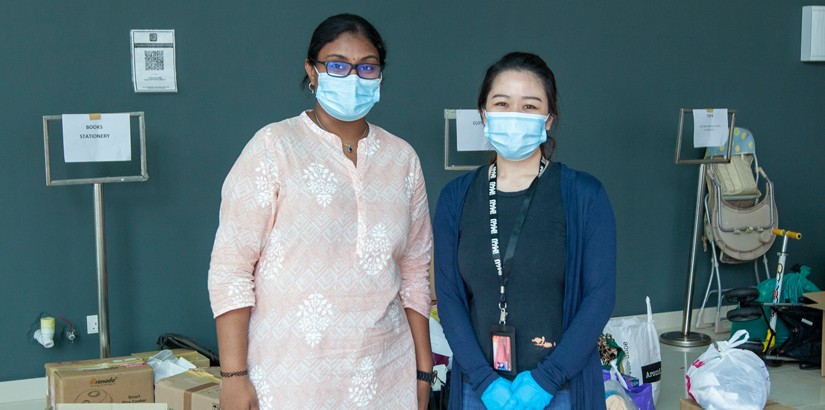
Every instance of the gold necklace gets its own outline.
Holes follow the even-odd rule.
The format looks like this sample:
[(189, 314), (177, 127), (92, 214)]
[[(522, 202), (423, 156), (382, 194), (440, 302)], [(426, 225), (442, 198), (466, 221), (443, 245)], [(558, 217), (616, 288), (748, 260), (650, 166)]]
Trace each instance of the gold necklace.
[[(326, 132), (329, 132), (323, 125), (317, 115), (317, 111), (313, 109), (313, 114), (316, 121), (320, 128)], [(342, 141), (342, 143), (346, 148), (347, 153), (353, 153), (354, 148), (352, 144), (348, 144)], [(369, 130), (369, 125), (365, 120), (365, 128), (362, 134), (359, 138), (359, 140), (367, 135)], [(357, 148), (357, 144), (356, 142), (355, 148)]]

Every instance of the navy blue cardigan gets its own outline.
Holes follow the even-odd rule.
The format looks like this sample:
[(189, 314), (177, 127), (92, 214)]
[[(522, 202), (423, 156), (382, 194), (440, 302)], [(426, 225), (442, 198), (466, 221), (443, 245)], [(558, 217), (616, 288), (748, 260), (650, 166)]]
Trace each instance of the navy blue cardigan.
[[(553, 395), (568, 381), (573, 409), (605, 409), (603, 380), (597, 346), (597, 340), (612, 312), (615, 301), (616, 263), (616, 230), (614, 214), (606, 193), (601, 183), (591, 175), (561, 165), (561, 193), (566, 216), (568, 254), (565, 275), (565, 287), (563, 309), (563, 332), (557, 347), (531, 373), (538, 384)], [(465, 375), (479, 396), (498, 376), (482, 353), (471, 324), (467, 291), (457, 264), (459, 223), (467, 191), (475, 175), (488, 170), (487, 165), (450, 182), (441, 192), (434, 217), (435, 285), (439, 316), (448, 342), (454, 354), (452, 367), (449, 408), (460, 409), (462, 401), (462, 382)]]

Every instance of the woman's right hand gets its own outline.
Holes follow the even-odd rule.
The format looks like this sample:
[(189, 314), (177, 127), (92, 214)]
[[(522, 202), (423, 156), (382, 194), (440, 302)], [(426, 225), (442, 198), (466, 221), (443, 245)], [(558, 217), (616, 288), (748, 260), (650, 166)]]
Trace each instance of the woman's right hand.
[(490, 410), (499, 410), (506, 409), (505, 405), (509, 404), (511, 397), (511, 382), (503, 377), (499, 377), (486, 388), (481, 397), (481, 399), (486, 408)]
[(258, 410), (258, 403), (255, 389), (251, 382), (247, 376), (241, 377), (226, 377), (222, 378), (220, 397), (220, 402), (221, 410)]

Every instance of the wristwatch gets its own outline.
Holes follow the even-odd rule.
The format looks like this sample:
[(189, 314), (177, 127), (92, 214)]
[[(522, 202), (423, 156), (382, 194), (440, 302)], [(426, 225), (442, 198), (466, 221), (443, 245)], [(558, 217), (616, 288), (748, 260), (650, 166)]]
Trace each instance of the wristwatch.
[(435, 373), (430, 373), (419, 370), (417, 370), (417, 379), (423, 381), (430, 383), (428, 384), (433, 384), (435, 379)]

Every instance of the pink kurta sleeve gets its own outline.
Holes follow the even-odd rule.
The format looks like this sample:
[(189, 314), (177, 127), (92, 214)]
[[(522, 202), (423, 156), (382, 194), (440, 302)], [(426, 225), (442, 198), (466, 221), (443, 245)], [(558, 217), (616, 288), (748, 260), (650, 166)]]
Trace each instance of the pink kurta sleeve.
[(411, 223), (407, 241), (406, 251), (399, 264), (402, 281), (400, 296), (403, 306), (414, 310), (429, 318), (431, 299), (429, 273), (432, 245), (432, 228), (429, 213), (428, 203), (423, 174), (417, 157), (416, 157), (409, 177), (412, 190), (410, 205), (410, 215)]
[(274, 221), (276, 198), (279, 190), (278, 169), (270, 153), (268, 135), (262, 129), (253, 138), (244, 149), (229, 173), (223, 185), (219, 224), (214, 243), (208, 277), (208, 288), (214, 317), (235, 309), (255, 306), (255, 269)]

